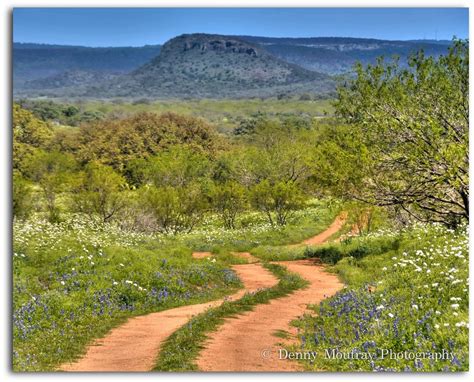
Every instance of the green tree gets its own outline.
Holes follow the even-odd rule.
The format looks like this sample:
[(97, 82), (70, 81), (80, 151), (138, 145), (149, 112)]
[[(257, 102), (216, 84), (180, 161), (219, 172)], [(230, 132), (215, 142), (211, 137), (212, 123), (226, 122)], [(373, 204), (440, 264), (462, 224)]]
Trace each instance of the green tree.
[(228, 181), (222, 184), (214, 184), (210, 193), (210, 196), (212, 207), (221, 218), (226, 229), (236, 229), (236, 219), (238, 214), (245, 209), (247, 203), (246, 196), (246, 191), (244, 187), (235, 181)]
[(158, 187), (165, 186), (184, 187), (194, 182), (204, 182), (210, 177), (211, 165), (205, 154), (196, 151), (187, 145), (176, 145), (171, 147), (167, 150), (164, 150), (155, 156), (149, 159), (146, 167), (144, 171), (148, 180)]
[(58, 152), (57, 151), (49, 152), (38, 150), (28, 156), (25, 161), (25, 171), (29, 178), (40, 185), (45, 199), (46, 208), (48, 212), (48, 217), (51, 222), (56, 222), (60, 220), (60, 209), (57, 203), (57, 196), (61, 193), (69, 190), (72, 180), (73, 171), (76, 169), (76, 163), (72, 155)]
[(13, 104), (13, 167), (16, 169), (22, 170), (22, 163), (25, 158), (39, 148), (45, 148), (49, 142), (53, 135), (53, 133), (49, 125), (35, 117), (31, 112), (22, 108), (17, 104)]
[(13, 170), (13, 191), (12, 198), (13, 216), (18, 219), (25, 219), (29, 216), (31, 212), (32, 202), (32, 192), (31, 187), (29, 184), (21, 175), (17, 170)]
[(169, 186), (156, 187), (152, 186), (145, 186), (142, 192), (141, 200), (146, 211), (152, 215), (156, 223), (156, 231), (168, 234), (176, 234), (182, 232), (190, 232), (201, 219), (203, 213), (207, 207), (206, 201), (202, 192), (199, 186), (194, 184), (190, 184), (185, 187), (178, 188)]
[(198, 118), (168, 113), (160, 115), (152, 113), (140, 113), (130, 117), (92, 122), (81, 127), (76, 137), (76, 147), (77, 155), (84, 164), (94, 160), (113, 167), (122, 172), (129, 162), (136, 159), (152, 157), (175, 145), (187, 145), (195, 151), (206, 153), (210, 155), (216, 151), (220, 144), (220, 140), (212, 127), (203, 120)]
[(409, 59), (409, 69), (401, 69), (397, 61), (388, 64), (380, 59), (376, 65), (367, 67), (357, 66), (357, 77), (344, 87), (339, 88), (336, 109), (337, 115), (358, 132), (357, 136), (365, 147), (369, 156), (362, 186), (356, 188), (355, 197), (375, 204), (400, 207), (419, 220), (442, 222), (449, 225), (456, 225), (463, 219), (469, 219), (468, 166), (468, 122), (469, 118), (468, 89), (469, 58), (467, 41), (454, 41), (447, 55), (438, 58), (426, 57), (420, 52)]
[(253, 206), (257, 209), (261, 211), (266, 215), (269, 222), (273, 227), (276, 224), (281, 226), (286, 224), (294, 211), (302, 208), (304, 204), (304, 196), (301, 190), (295, 182), (279, 182), (275, 184), (271, 184), (268, 180), (264, 180), (253, 187), (251, 191), (251, 197)]
[(83, 174), (81, 183), (78, 190), (75, 195), (74, 202), (76, 209), (91, 216), (99, 216), (104, 223), (111, 220), (122, 210), (126, 203), (123, 192), (127, 187), (125, 179), (114, 171), (111, 167), (94, 162), (87, 165)]

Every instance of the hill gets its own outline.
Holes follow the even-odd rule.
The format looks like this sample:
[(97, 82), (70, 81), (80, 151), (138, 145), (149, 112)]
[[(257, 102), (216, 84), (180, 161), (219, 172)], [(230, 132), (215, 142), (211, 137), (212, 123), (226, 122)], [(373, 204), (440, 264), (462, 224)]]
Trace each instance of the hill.
[(279, 38), (248, 36), (240, 36), (241, 39), (262, 46), (269, 52), (281, 59), (300, 66), (309, 70), (314, 70), (329, 74), (340, 74), (349, 72), (357, 61), (365, 64), (374, 63), (378, 57), (383, 56), (389, 59), (395, 55), (399, 56), (402, 63), (406, 63), (409, 55), (422, 49), (427, 55), (436, 57), (446, 53), (451, 41), (443, 41), (427, 40), (396, 41), (360, 38), (332, 37), (298, 38)]
[(158, 99), (280, 97), (295, 94), (309, 93), (324, 97), (333, 94), (335, 83), (330, 76), (349, 73), (356, 62), (373, 63), (379, 55), (388, 58), (398, 55), (402, 64), (406, 63), (409, 55), (421, 49), (428, 55), (436, 57), (445, 53), (451, 42), (427, 40), (395, 41), (340, 37), (280, 38), (249, 36), (230, 36), (203, 34), (188, 34), (173, 38), (164, 45), (151, 45), (140, 47), (94, 48), (89, 47), (14, 43), (13, 52), (14, 93), (16, 97), (33, 97), (38, 96), (104, 98), (122, 97), (131, 98), (154, 98)]
[(328, 75), (308, 70), (282, 60), (276, 57), (257, 44), (250, 43), (232, 36), (199, 34), (177, 36), (164, 44), (159, 55), (148, 63), (129, 74), (88, 90), (86, 95), (108, 97), (132, 97), (141, 96), (159, 98), (223, 98), (266, 97), (278, 94), (291, 94), (300, 92), (329, 93), (334, 89), (334, 82)]
[(15, 90), (31, 86), (26, 82), (50, 77), (54, 81), (58, 75), (68, 72), (89, 72), (91, 76), (98, 74), (112, 74), (129, 72), (149, 61), (159, 53), (161, 45), (149, 45), (141, 47), (121, 47), (99, 48), (89, 47), (24, 43), (13, 43), (13, 74)]

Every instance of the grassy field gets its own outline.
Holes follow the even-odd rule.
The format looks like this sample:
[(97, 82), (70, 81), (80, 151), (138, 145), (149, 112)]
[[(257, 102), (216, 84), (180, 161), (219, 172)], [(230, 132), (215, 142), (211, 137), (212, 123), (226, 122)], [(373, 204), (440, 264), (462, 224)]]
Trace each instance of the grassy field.
[[(336, 257), (342, 254), (343, 258), (332, 268), (347, 284), (347, 288), (314, 308), (319, 316), (307, 316), (296, 323), (301, 329), (299, 349), (317, 352), (316, 361), (304, 364), (310, 370), (353, 371), (452, 371), (469, 370), (468, 347), (468, 237), (465, 228), (455, 232), (437, 225), (414, 226), (402, 232), (384, 231), (346, 242), (332, 247), (331, 256)], [(354, 358), (350, 360), (333, 358), (332, 351), (350, 354), (370, 353), (374, 355), (373, 359)], [(448, 360), (432, 359), (445, 350), (452, 355)], [(316, 256), (324, 254), (325, 248), (320, 248), (311, 254)]]
[(84, 111), (100, 112), (106, 115), (126, 115), (144, 111), (160, 113), (170, 112), (201, 117), (216, 125), (219, 131), (226, 132), (233, 130), (243, 118), (247, 118), (251, 115), (260, 112), (272, 117), (289, 115), (302, 116), (310, 118), (317, 118), (326, 115), (332, 115), (333, 111), (332, 100), (314, 100), (310, 101), (266, 99), (264, 100), (257, 99), (235, 100), (218, 100), (205, 99), (201, 100), (191, 100), (157, 101), (137, 103), (119, 103), (99, 101), (95, 102), (87, 102), (79, 104)]
[[(14, 315), (13, 322), (14, 352), (13, 357), (14, 369), (19, 371), (52, 370), (62, 363), (77, 358), (92, 340), (101, 336), (128, 317), (178, 306), (212, 300), (231, 293), (242, 285), (228, 264), (244, 261), (230, 255), (231, 250), (249, 250), (261, 244), (274, 245), (298, 241), (315, 233), (333, 219), (338, 211), (325, 203), (314, 201), (307, 209), (296, 213), (290, 225), (279, 229), (269, 226), (260, 214), (250, 213), (243, 215), (236, 230), (225, 230), (214, 216), (209, 216), (201, 226), (191, 233), (174, 236), (138, 234), (121, 230), (116, 225), (95, 223), (80, 215), (71, 215), (60, 224), (51, 224), (38, 217), (14, 223), (14, 249), (13, 262), (14, 288)], [(210, 250), (217, 254), (214, 261), (193, 261), (191, 254), (193, 250)]]

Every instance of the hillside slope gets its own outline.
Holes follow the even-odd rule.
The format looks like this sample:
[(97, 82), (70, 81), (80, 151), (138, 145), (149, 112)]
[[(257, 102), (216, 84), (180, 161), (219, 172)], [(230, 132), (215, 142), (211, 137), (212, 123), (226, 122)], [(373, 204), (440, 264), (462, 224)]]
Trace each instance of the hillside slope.
[[(13, 43), (13, 76), (16, 89), (24, 87), (26, 82), (41, 79), (51, 78), (53, 82), (57, 77), (67, 72), (75, 72), (104, 74), (125, 73), (133, 70), (147, 62), (160, 53), (161, 45), (149, 45), (141, 47), (121, 47), (99, 48), (76, 46), (23, 43)], [(31, 83), (25, 85), (30, 88)]]
[(334, 82), (328, 75), (307, 70), (279, 59), (258, 45), (252, 44), (231, 36), (194, 34), (177, 36), (163, 45), (159, 55), (151, 61), (131, 73), (99, 86), (89, 89), (87, 95), (132, 97), (136, 95), (161, 98), (186, 97), (194, 98), (247, 97), (264, 97), (282, 93), (312, 92), (317, 93), (330, 93), (334, 88)]
[(298, 38), (279, 38), (248, 36), (240, 36), (241, 39), (261, 46), (277, 57), (288, 62), (293, 63), (309, 70), (314, 70), (329, 74), (342, 74), (350, 71), (356, 62), (360, 62), (364, 64), (374, 63), (378, 57), (383, 56), (389, 59), (395, 55), (400, 57), (401, 64), (406, 63), (409, 55), (422, 49), (426, 55), (435, 57), (446, 53), (451, 41), (414, 40), (410, 41), (396, 41), (360, 38), (332, 37)]

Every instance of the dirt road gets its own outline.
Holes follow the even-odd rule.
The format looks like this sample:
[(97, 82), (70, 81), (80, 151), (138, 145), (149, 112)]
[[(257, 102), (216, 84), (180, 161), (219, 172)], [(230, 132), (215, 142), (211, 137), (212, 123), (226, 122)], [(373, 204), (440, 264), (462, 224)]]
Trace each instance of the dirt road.
[[(76, 362), (62, 365), (60, 370), (67, 371), (148, 371), (152, 369), (162, 343), (175, 331), (187, 322), (192, 316), (203, 312), (210, 307), (216, 307), (223, 303), (224, 299), (200, 304), (189, 305), (132, 318), (122, 325), (110, 331), (105, 337), (94, 342), (87, 350), (85, 355)], [(274, 275), (259, 264), (246, 264), (232, 266), (245, 286), (245, 288), (226, 298), (234, 300), (241, 298), (247, 292), (270, 287), (276, 284), (278, 280)]]
[[(212, 333), (197, 361), (200, 371), (297, 371), (301, 369), (297, 362), (280, 359), (280, 350), (286, 348), (278, 344), (286, 341), (274, 335), (284, 329), (294, 341), (296, 334), (296, 329), (290, 325), (290, 322), (305, 313), (307, 304), (316, 304), (325, 298), (336, 293), (343, 285), (335, 275), (325, 272), (323, 267), (316, 266), (306, 260), (295, 261), (277, 262), (292, 272), (297, 273), (311, 283), (307, 288), (295, 292), (288, 296), (273, 300), (268, 304), (258, 305), (254, 310), (227, 320), (216, 332)], [(281, 355), (285, 354), (282, 350)]]
[[(216, 332), (212, 333), (197, 361), (198, 367), (204, 371), (296, 371), (301, 369), (296, 362), (280, 359), (279, 354), (280, 345), (284, 340), (274, 334), (283, 330), (294, 340), (296, 333), (290, 322), (305, 313), (308, 304), (317, 304), (323, 299), (337, 292), (342, 286), (335, 275), (325, 272), (323, 267), (317, 266), (305, 260), (278, 262), (290, 271), (298, 274), (310, 282), (309, 287), (297, 291), (288, 296), (270, 301), (270, 303), (256, 306), (254, 310), (227, 320)], [(232, 266), (244, 285), (243, 289), (227, 298), (201, 304), (189, 305), (132, 318), (89, 346), (84, 356), (76, 362), (62, 365), (60, 371), (148, 371), (152, 369), (162, 343), (175, 331), (185, 324), (193, 316), (201, 313), (209, 308), (219, 306), (227, 299), (235, 300), (241, 298), (245, 293), (277, 285), (278, 279), (258, 263), (258, 259), (246, 252), (233, 254), (252, 263)], [(305, 241), (299, 245), (313, 245), (322, 244), (338, 231), (345, 224), (346, 214), (340, 214), (327, 230)], [(192, 257), (200, 259), (212, 256), (211, 252), (195, 252)]]

